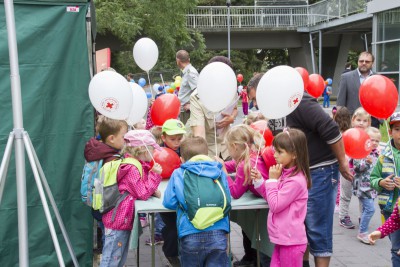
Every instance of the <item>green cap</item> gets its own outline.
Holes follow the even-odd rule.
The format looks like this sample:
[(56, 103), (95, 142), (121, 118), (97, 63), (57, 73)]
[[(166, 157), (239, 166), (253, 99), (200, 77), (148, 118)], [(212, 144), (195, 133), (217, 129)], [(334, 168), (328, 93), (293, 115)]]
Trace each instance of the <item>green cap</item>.
[(174, 135), (181, 134), (185, 134), (186, 132), (184, 124), (180, 121), (176, 119), (170, 119), (166, 121), (165, 121), (162, 127), (162, 133), (166, 133), (168, 135)]

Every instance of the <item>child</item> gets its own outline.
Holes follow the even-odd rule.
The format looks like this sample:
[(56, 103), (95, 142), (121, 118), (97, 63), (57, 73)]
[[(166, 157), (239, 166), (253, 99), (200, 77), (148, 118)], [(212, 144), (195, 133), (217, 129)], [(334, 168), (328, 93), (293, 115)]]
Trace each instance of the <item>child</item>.
[[(341, 178), (340, 185), (340, 196), (339, 219), (339, 225), (347, 229), (354, 229), (355, 225), (352, 222), (348, 213), (352, 194), (352, 182)], [(353, 128), (359, 128), (365, 130), (371, 125), (371, 116), (361, 107), (354, 112), (352, 117), (351, 124)], [(352, 160), (350, 160), (350, 169), (352, 169)]]
[(374, 204), (374, 200), (376, 197), (376, 192), (371, 188), (370, 183), (370, 175), (372, 170), (375, 165), (379, 155), (378, 147), (381, 139), (381, 135), (378, 129), (373, 127), (369, 127), (366, 131), (370, 137), (372, 148), (371, 154), (364, 159), (356, 160), (355, 158), (353, 161), (354, 171), (355, 173), (353, 181), (353, 194), (359, 198), (360, 205), (361, 209), (361, 215), (359, 232), (357, 237), (362, 243), (369, 244), (368, 235), (368, 229), (369, 223), (375, 211)]
[[(86, 144), (84, 150), (84, 156), (87, 162), (96, 161), (103, 159), (103, 164), (104, 164), (112, 160), (117, 159), (120, 152), (124, 145), (124, 136), (128, 129), (128, 126), (126, 122), (121, 120), (116, 120), (105, 117), (101, 115), (98, 119), (96, 125), (96, 137), (92, 137)], [(104, 244), (104, 226), (102, 222), (102, 214), (98, 211), (92, 209), (92, 215), (96, 220), (101, 230), (102, 236), (102, 244)], [(98, 244), (98, 249), (101, 249), (102, 246)]]
[[(276, 162), (264, 162), (263, 158), (257, 154), (260, 147), (263, 148), (265, 144), (264, 139), (259, 132), (246, 125), (238, 125), (229, 129), (225, 136), (225, 142), (227, 145), (228, 151), (233, 160), (225, 162), (222, 159), (216, 158), (223, 166), (224, 170), (227, 174), (236, 173), (234, 182), (229, 175), (227, 176), (230, 192), (233, 198), (238, 199), (248, 190), (257, 196), (261, 196), (254, 188), (250, 175), (250, 170), (256, 167), (258, 171), (260, 171), (264, 179), (268, 179), (268, 173), (269, 167), (276, 164)], [(243, 245), (245, 252), (245, 254), (241, 260), (241, 263), (252, 263), (256, 261), (256, 250), (251, 247), (251, 241), (242, 229), (243, 239)], [(268, 257), (266, 254), (263, 258)], [(257, 160), (257, 167), (255, 165)]]
[(266, 118), (261, 114), (263, 113), (256, 111), (252, 111), (254, 112), (250, 112), (247, 117), (243, 120), (243, 124), (250, 125), (254, 122), (261, 120), (266, 120)]
[(143, 119), (141, 119), (141, 120), (133, 125), (134, 130), (145, 130), (146, 128), (146, 121)]
[(399, 176), (400, 166), (399, 162), (400, 152), (400, 112), (396, 112), (390, 117), (389, 122), (390, 127), (389, 132), (391, 139), (383, 150), (371, 174), (371, 187), (378, 192), (378, 203), (382, 214), (386, 221), (384, 225), (377, 230), (382, 233), (381, 237), (376, 231), (370, 234), (369, 238), (372, 243), (377, 239), (389, 235), (392, 246), (391, 252), (392, 254), (392, 262), (393, 266), (399, 266), (400, 262), (400, 255), (398, 254), (400, 238), (400, 234), (397, 223), (398, 209), (396, 201), (399, 195), (400, 180)]
[(332, 93), (332, 86), (331, 88), (332, 81), (331, 79), (327, 79), (328, 83), (326, 85), (322, 95), (323, 95), (324, 98), (323, 103), (323, 107), (325, 108), (329, 108), (330, 106), (330, 96)]
[(304, 222), (306, 216), (307, 210), (308, 190), (311, 186), (311, 181), (308, 157), (307, 141), (304, 133), (296, 129), (289, 129), (277, 135), (273, 141), (273, 146), (275, 150), (274, 156), (278, 164), (270, 168), (269, 173), (269, 179), (264, 182), (259, 171), (253, 168), (251, 172), (255, 188), (267, 201), (269, 205), (269, 210), (267, 227), (270, 239), (275, 245), (271, 261), (271, 266), (285, 266), (299, 267), (303, 266), (303, 256), (307, 247), (307, 240)]
[(241, 91), (240, 93), (239, 91), (239, 95), (242, 99), (242, 109), (245, 116), (249, 115), (248, 114), (249, 106), (248, 101), (249, 103), (247, 91), (247, 87), (244, 87)]
[(222, 184), (227, 194), (226, 198), (230, 198), (225, 174), (222, 170), (222, 165), (208, 157), (208, 147), (205, 139), (201, 137), (194, 137), (184, 140), (181, 146), (181, 159), (183, 163), (180, 168), (174, 171), (169, 182), (164, 197), (163, 204), (167, 209), (177, 210), (177, 218), (176, 225), (178, 225), (178, 229), (181, 263), (183, 267), (198, 266), (230, 266), (230, 261), (228, 257), (227, 250), (228, 245), (227, 238), (229, 231), (229, 220), (228, 215), (203, 230), (195, 228), (183, 211), (188, 209), (184, 196), (183, 187), (183, 177), (186, 170), (199, 175), (199, 179), (214, 179), (222, 175)]
[[(165, 255), (170, 262), (174, 266), (179, 266), (179, 262), (178, 241), (178, 236), (176, 224), (176, 213), (159, 213), (165, 225), (162, 231), (162, 237), (164, 241), (163, 247), (163, 251)], [(163, 142), (160, 146), (169, 148), (173, 150), (180, 156), (180, 147), (183, 140), (186, 132), (184, 124), (180, 121), (175, 119), (169, 119), (163, 124), (162, 129), (162, 133), (161, 138)]]
[(115, 218), (113, 218), (114, 208), (103, 215), (103, 222), (105, 226), (106, 237), (102, 255), (101, 267), (112, 266), (124, 266), (127, 257), (129, 245), (129, 239), (133, 225), (134, 215), (134, 204), (136, 199), (147, 200), (150, 196), (156, 192), (158, 186), (161, 181), (161, 175), (162, 169), (160, 165), (156, 163), (150, 169), (150, 164), (154, 150), (161, 148), (156, 144), (151, 132), (144, 130), (132, 130), (125, 134), (126, 146), (125, 151), (127, 152), (126, 157), (133, 156), (142, 164), (142, 175), (134, 165), (128, 164), (121, 164), (117, 174), (118, 188), (121, 193), (129, 192), (119, 205), (115, 214)]
[[(338, 109), (335, 105), (332, 109), (332, 113), (334, 121), (338, 124), (340, 132), (343, 134), (345, 131), (351, 128), (351, 114), (349, 110), (345, 107), (338, 107)], [(345, 180), (346, 180), (345, 182), (343, 183), (347, 183), (347, 180), (343, 178), (341, 174), (339, 172), (340, 178), (338, 182), (338, 190), (336, 199), (335, 212), (337, 214), (340, 210), (339, 202), (340, 198), (341, 186), (341, 180)], [(351, 159), (347, 159), (348, 161)]]

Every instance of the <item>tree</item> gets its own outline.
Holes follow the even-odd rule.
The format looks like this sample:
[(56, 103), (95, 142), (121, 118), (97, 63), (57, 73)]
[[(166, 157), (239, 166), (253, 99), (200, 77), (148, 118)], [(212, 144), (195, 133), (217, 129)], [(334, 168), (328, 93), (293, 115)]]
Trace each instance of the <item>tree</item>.
[[(97, 30), (99, 34), (103, 34), (110, 33), (118, 38), (126, 47), (126, 51), (130, 51), (130, 58), (132, 58), (132, 49), (135, 41), (142, 37), (148, 37), (154, 40), (158, 44), (159, 52), (159, 60), (155, 68), (166, 68), (171, 67), (171, 62), (175, 65), (175, 52), (180, 49), (184, 48), (190, 50), (196, 48), (200, 53), (205, 49), (204, 40), (201, 34), (186, 27), (186, 16), (189, 12), (189, 10), (196, 7), (196, 0), (155, 1), (133, 0), (95, 0), (97, 24)], [(126, 59), (125, 63), (133, 63), (133, 60), (128, 59), (128, 52), (122, 53), (114, 53), (114, 57), (121, 63), (121, 57)], [(135, 66), (131, 66), (136, 71), (140, 70)], [(123, 71), (116, 69), (120, 72)]]

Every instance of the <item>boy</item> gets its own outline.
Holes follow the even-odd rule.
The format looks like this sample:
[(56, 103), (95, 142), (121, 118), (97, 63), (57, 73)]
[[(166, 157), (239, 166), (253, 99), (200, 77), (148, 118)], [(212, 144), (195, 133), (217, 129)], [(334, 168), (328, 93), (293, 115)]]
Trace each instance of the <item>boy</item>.
[[(116, 120), (101, 116), (97, 122), (96, 129), (97, 134), (98, 132), (98, 137), (93, 137), (86, 143), (84, 151), (84, 156), (87, 162), (96, 161), (103, 159), (103, 164), (104, 164), (119, 157), (118, 156), (125, 143), (124, 136), (128, 130), (128, 126), (126, 122), (122, 120)], [(98, 224), (102, 231), (103, 236), (102, 239), (104, 245), (104, 227), (102, 223), (102, 214), (98, 211), (92, 210), (92, 216), (97, 220)], [(99, 245), (97, 250), (102, 251), (101, 245)]]
[(182, 163), (181, 167), (173, 172), (164, 195), (163, 205), (168, 209), (177, 210), (177, 219), (176, 225), (180, 226), (178, 230), (181, 266), (230, 266), (230, 262), (227, 253), (227, 233), (229, 233), (229, 218), (226, 216), (203, 230), (196, 229), (187, 216), (185, 215), (183, 209), (187, 210), (188, 206), (185, 200), (183, 191), (184, 185), (183, 177), (186, 170), (198, 175), (198, 179), (209, 179), (222, 176), (222, 185), (227, 193), (226, 197), (231, 199), (225, 173), (222, 170), (222, 165), (208, 157), (208, 147), (205, 139), (201, 137), (193, 137), (183, 141), (181, 145), (181, 159)]
[[(389, 132), (391, 139), (383, 150), (371, 174), (371, 187), (378, 192), (378, 203), (382, 214), (386, 220), (390, 217), (399, 195), (400, 179), (399, 174), (400, 166), (399, 162), (400, 156), (400, 112), (396, 112), (390, 117), (389, 122), (390, 127)], [(392, 245), (392, 250), (391, 248), (393, 266), (400, 266), (400, 255), (397, 254), (400, 248), (400, 232), (398, 230), (390, 234), (390, 238)]]
[[(162, 229), (162, 237), (164, 241), (163, 247), (163, 251), (165, 255), (170, 262), (174, 266), (180, 266), (179, 260), (178, 243), (178, 237), (176, 225), (176, 213), (160, 213), (161, 218), (165, 225)], [(180, 156), (180, 146), (184, 138), (184, 134), (186, 133), (185, 126), (181, 121), (174, 119), (169, 119), (163, 124), (162, 129), (162, 133), (161, 138), (163, 143), (159, 146), (169, 148), (173, 150)]]

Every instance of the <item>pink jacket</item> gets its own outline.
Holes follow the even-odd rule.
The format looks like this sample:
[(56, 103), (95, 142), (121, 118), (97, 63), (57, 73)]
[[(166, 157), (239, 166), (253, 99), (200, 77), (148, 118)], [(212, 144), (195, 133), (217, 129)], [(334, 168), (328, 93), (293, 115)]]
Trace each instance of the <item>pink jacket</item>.
[[(233, 198), (236, 199), (240, 198), (248, 189), (257, 196), (261, 196), (255, 189), (250, 180), (250, 185), (243, 185), (245, 180), (244, 167), (244, 161), (241, 161), (238, 165), (236, 170), (236, 161), (232, 160), (225, 162), (225, 166), (229, 174), (230, 173), (236, 173), (236, 177), (234, 181), (232, 179), (229, 175), (227, 177), (230, 191)], [(258, 171), (262, 174), (263, 179), (268, 179), (269, 174), (268, 169), (262, 157), (258, 157), (257, 167)], [(254, 167), (256, 160), (256, 156), (254, 153), (250, 158), (250, 168)]]
[(134, 215), (134, 205), (136, 199), (147, 200), (156, 190), (161, 180), (161, 176), (150, 171), (150, 163), (141, 161), (143, 172), (143, 177), (141, 177), (139, 171), (135, 166), (128, 164), (122, 164), (119, 169), (117, 174), (118, 186), (120, 193), (129, 192), (129, 195), (122, 201), (118, 207), (114, 221), (112, 221), (112, 216), (114, 209), (103, 215), (102, 219), (106, 228), (117, 230), (132, 230)]
[(279, 180), (271, 179), (263, 183), (255, 189), (267, 200), (269, 206), (268, 221), (267, 226), (270, 239), (272, 243), (282, 245), (296, 245), (307, 244), (307, 240), (304, 221), (306, 216), (307, 210), (308, 191), (306, 179), (303, 173), (301, 172), (293, 176), (290, 176), (295, 167), (288, 169), (284, 169)]

